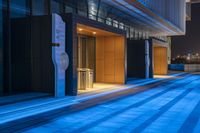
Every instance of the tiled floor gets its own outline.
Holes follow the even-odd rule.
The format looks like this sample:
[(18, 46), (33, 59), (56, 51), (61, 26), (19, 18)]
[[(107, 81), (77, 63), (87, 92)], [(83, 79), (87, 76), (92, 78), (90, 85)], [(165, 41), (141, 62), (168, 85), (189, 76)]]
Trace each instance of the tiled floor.
[[(141, 132), (148, 133), (174, 133), (178, 132), (183, 133), (199, 133), (200, 131), (200, 75), (196, 74), (189, 74), (183, 78), (170, 80), (169, 82), (161, 84), (153, 89), (140, 93), (108, 102), (103, 103), (74, 113), (60, 115), (56, 114), (52, 119), (48, 119), (48, 114), (38, 119), (44, 119), (41, 123), (30, 124), (25, 128), (20, 128), (20, 124), (17, 128), (13, 128), (14, 132), (37, 133), (79, 133), (83, 132), (90, 133), (110, 133), (114, 132), (119, 133), (137, 133)], [(12, 126), (10, 129), (8, 132), (12, 132)], [(31, 122), (27, 121), (26, 124)]]
[(154, 75), (154, 79), (150, 78), (151, 79), (136, 79), (136, 78), (128, 80), (128, 83), (125, 85), (120, 84), (116, 84), (100, 83), (94, 83), (93, 88), (88, 88), (85, 90), (78, 90), (79, 95), (89, 94), (93, 93), (94, 94), (103, 93), (101, 92), (106, 92), (119, 89), (122, 88), (126, 88), (126, 86), (133, 85), (141, 84), (141, 86), (144, 82), (146, 85), (146, 82), (153, 82), (157, 80), (161, 80), (165, 79), (172, 78), (176, 75), (178, 75), (181, 73), (175, 72), (173, 74), (165, 75)]
[[(26, 100), (24, 99), (28, 96), (26, 95), (18, 95), (10, 97), (5, 97), (3, 101), (13, 101), (15, 102), (11, 104), (1, 105), (0, 108), (0, 130), (2, 126), (2, 124), (16, 120), (48, 112), (54, 110), (60, 109), (75, 105), (84, 103), (84, 106), (80, 106), (85, 108), (86, 106), (88, 107), (87, 101), (88, 101), (90, 106), (92, 106), (103, 101), (105, 101), (125, 94), (127, 95), (131, 93), (135, 93), (137, 92), (144, 91), (144, 89), (149, 89), (149, 87), (142, 88), (145, 86), (149, 84), (153, 84), (154, 86), (157, 84), (161, 84), (161, 82), (166, 82), (172, 78), (176, 78), (180, 75), (184, 75), (187, 73), (175, 73), (174, 75), (166, 76), (165, 77), (165, 78), (156, 77), (155, 79), (129, 79), (127, 84), (123, 85), (109, 84), (99, 84), (99, 83), (94, 85), (94, 88), (90, 89), (81, 92), (80, 91), (78, 96), (68, 96), (60, 98), (47, 97), (36, 99), (30, 100)], [(17, 99), (23, 99), (21, 102), (17, 101)]]
[(35, 92), (32, 92), (28, 93), (24, 93), (8, 96), (6, 96), (0, 97), (0, 106), (5, 105), (16, 103), (23, 101), (27, 101), (35, 99), (37, 99), (45, 97), (50, 97), (51, 95), (52, 94), (44, 93)]
[(119, 84), (113, 84), (99, 83), (94, 83), (93, 88), (88, 88), (85, 90), (78, 90), (79, 95), (80, 94), (84, 94), (94, 92), (98, 93), (101, 92), (111, 90), (117, 87), (121, 87), (120, 86)]

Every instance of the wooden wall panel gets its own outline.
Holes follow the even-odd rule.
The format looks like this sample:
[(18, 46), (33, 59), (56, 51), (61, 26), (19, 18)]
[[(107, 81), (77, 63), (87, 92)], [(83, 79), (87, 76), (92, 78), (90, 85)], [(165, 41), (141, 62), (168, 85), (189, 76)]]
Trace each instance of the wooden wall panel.
[(115, 37), (104, 37), (104, 44), (105, 52), (114, 52), (115, 50)]
[(125, 46), (124, 45), (125, 41), (124, 37), (115, 37), (115, 51), (116, 59), (120, 59), (124, 60), (125, 56)]
[(116, 60), (115, 71), (115, 83), (117, 83), (124, 84), (125, 82), (125, 74), (124, 65), (124, 61), (122, 60)]
[(166, 75), (168, 70), (167, 61), (167, 48), (163, 47), (154, 47), (154, 74), (157, 75)]
[(104, 82), (104, 37), (97, 37), (96, 40), (96, 82)]
[(95, 73), (96, 77), (96, 82), (104, 82), (104, 60), (96, 60), (96, 75)]
[(115, 59), (114, 61), (115, 57), (114, 59), (114, 53), (105, 53), (105, 57), (104, 62), (105, 62), (104, 67), (104, 82), (109, 83), (114, 83), (115, 81), (114, 82), (115, 78)]
[(122, 84), (125, 83), (125, 42), (124, 37), (97, 37), (96, 46), (96, 82), (113, 83), (118, 83)]
[(125, 42), (124, 37), (115, 37), (115, 82), (118, 83), (125, 83)]
[(105, 37), (104, 40), (104, 62), (105, 60), (104, 69), (104, 82), (110, 83), (114, 83), (115, 81), (115, 44), (114, 37)]
[(96, 40), (96, 59), (104, 59), (104, 37), (97, 37)]

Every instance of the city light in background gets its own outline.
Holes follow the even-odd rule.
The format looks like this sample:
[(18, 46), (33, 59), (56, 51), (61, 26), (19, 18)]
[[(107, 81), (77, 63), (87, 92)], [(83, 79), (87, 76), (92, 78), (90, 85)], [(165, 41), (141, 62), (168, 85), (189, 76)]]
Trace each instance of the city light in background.
[(176, 64), (176, 63), (180, 64), (178, 63), (189, 64), (200, 64), (200, 52), (198, 53), (189, 53), (185, 55), (178, 55), (174, 58), (172, 58), (172, 63)]

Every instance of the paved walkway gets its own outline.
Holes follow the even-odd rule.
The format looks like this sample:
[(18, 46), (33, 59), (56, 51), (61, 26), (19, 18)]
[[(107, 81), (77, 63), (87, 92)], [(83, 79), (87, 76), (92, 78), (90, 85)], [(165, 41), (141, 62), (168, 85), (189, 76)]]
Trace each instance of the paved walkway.
[[(143, 91), (151, 88), (143, 86), (155, 86), (172, 79), (177, 78), (181, 75), (185, 75), (187, 73), (174, 73), (176, 74), (166, 76), (164, 77), (158, 77), (154, 79), (130, 79), (126, 85), (105, 85), (105, 87), (102, 87), (98, 89), (92, 89), (89, 91), (85, 91), (80, 94), (81, 95), (75, 96), (68, 96), (60, 98), (48, 97), (43, 97), (35, 99), (36, 98), (29, 100), (24, 100), (27, 98), (31, 98), (29, 94), (19, 95), (4, 97), (1, 99), (2, 103), (5, 103), (5, 101), (12, 101), (11, 104), (4, 104), (0, 105), (0, 125), (10, 122), (29, 117), (37, 116), (38, 115), (44, 113), (61, 110), (64, 108), (72, 108), (72, 106), (79, 106), (83, 108), (84, 108), (95, 105), (103, 101), (107, 101), (108, 100), (126, 95), (133, 94)], [(77, 110), (76, 107), (75, 110)], [(113, 87), (108, 87), (111, 86)], [(70, 111), (72, 110), (67, 110)]]
[[(199, 133), (200, 131), (200, 75), (196, 74), (188, 74), (181, 77), (174, 79), (168, 81), (160, 84), (148, 90), (135, 94), (123, 97), (102, 103), (95, 106), (82, 109), (74, 112), (70, 112), (67, 110), (58, 111), (50, 114), (47, 113), (34, 118), (35, 119), (27, 119), (14, 124), (13, 123), (2, 126), (0, 126), (0, 132), (15, 132), (38, 133), (69, 133), (67, 132), (76, 133), (86, 132), (91, 133), (110, 133), (114, 132), (119, 133), (137, 133), (141, 132), (148, 133), (173, 133), (177, 132), (184, 133)], [(74, 108), (80, 108), (75, 106)]]

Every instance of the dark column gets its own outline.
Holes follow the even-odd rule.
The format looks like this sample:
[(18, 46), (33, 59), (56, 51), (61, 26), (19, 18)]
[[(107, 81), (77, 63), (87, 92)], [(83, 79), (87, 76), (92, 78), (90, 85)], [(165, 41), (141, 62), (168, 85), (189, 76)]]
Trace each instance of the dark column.
[(149, 41), (149, 55), (150, 61), (150, 65), (149, 68), (150, 66), (149, 71), (149, 78), (153, 78), (153, 45), (152, 41), (153, 43), (152, 39), (147, 40)]
[(67, 15), (63, 15), (63, 18), (66, 23), (66, 33), (67, 31), (66, 38), (66, 51), (69, 57), (69, 66), (66, 72), (66, 94), (69, 95), (77, 95), (77, 71), (78, 55), (77, 51), (78, 47), (77, 36), (77, 29), (76, 18), (72, 16), (74, 15), (72, 14), (65, 14)]
[(145, 40), (127, 40), (127, 74), (128, 78), (144, 78), (146, 77), (145, 72), (146, 68), (145, 59)]
[(11, 87), (12, 89), (11, 83), (12, 85), (11, 78), (11, 50), (10, 33), (10, 13), (9, 8), (10, 10), (10, 3), (9, 5), (10, 0), (3, 0), (3, 5), (6, 5), (3, 8), (3, 43), (4, 41), (3, 50), (3, 71), (4, 69), (3, 74), (4, 76), (3, 77), (4, 93), (11, 93)]
[[(2, 8), (4, 7), (0, 7), (1, 11), (0, 9), (0, 95), (4, 94), (3, 93), (3, 9)], [(0, 0), (0, 5), (3, 5), (3, 0)]]

